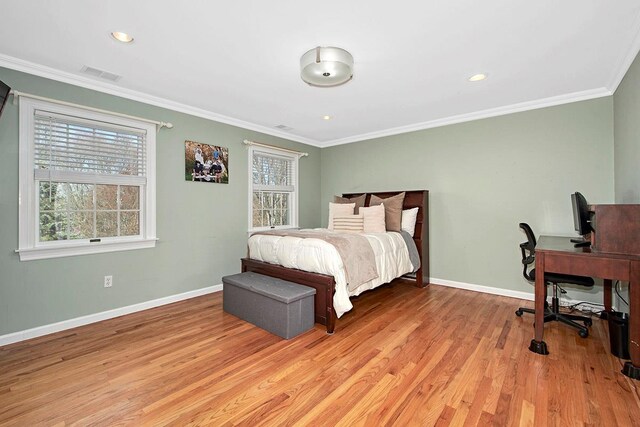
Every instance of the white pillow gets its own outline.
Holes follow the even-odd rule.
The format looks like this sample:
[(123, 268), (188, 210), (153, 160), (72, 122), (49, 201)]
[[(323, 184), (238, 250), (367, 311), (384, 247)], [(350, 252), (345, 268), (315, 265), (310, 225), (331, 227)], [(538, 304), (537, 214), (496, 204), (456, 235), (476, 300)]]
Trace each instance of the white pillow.
[(334, 215), (333, 219), (333, 223), (334, 231), (340, 232), (351, 233), (362, 233), (364, 230), (364, 218), (362, 214), (357, 214), (355, 215), (343, 215), (345, 216)]
[(333, 223), (333, 219), (335, 216), (354, 215), (355, 203), (349, 203), (343, 204), (329, 202), (329, 218), (328, 229), (333, 231), (334, 227)]
[(415, 230), (415, 225), (417, 220), (417, 216), (419, 208), (415, 207), (410, 209), (404, 210), (402, 212), (401, 225), (401, 229), (409, 233), (413, 238)]
[(363, 215), (364, 219), (364, 233), (382, 233), (386, 232), (385, 219), (385, 213), (384, 204), (368, 207), (361, 207), (358, 212)]

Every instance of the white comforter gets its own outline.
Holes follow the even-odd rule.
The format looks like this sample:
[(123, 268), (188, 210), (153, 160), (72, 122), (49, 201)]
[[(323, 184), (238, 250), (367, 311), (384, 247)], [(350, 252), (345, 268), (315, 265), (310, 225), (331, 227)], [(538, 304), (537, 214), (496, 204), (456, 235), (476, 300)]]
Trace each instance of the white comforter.
[(369, 233), (363, 234), (371, 244), (375, 257), (375, 261), (379, 277), (363, 284), (351, 292), (348, 291), (344, 268), (342, 261), (335, 247), (321, 239), (276, 236), (255, 234), (249, 238), (249, 257), (256, 260), (315, 273), (325, 274), (334, 276), (336, 283), (336, 291), (334, 297), (334, 308), (338, 318), (354, 307), (348, 298), (388, 282), (414, 270), (409, 257), (409, 253), (402, 236), (398, 233)]

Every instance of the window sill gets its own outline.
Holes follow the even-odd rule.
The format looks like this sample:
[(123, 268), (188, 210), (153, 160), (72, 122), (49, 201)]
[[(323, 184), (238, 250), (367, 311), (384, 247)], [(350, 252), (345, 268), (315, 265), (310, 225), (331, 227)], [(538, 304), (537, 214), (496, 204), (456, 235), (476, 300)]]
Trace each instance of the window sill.
[(16, 250), (20, 257), (20, 261), (26, 261), (74, 256), (92, 254), (113, 252), (140, 249), (151, 248), (155, 247), (157, 239), (140, 239), (140, 240), (121, 242), (109, 242), (93, 243), (73, 245), (74, 244), (52, 247), (40, 247)]

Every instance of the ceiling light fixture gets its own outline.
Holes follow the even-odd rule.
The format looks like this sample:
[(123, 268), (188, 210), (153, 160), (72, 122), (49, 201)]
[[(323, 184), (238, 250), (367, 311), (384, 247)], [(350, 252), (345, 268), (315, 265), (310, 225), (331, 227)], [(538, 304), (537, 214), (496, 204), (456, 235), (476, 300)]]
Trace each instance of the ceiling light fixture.
[(111, 32), (111, 35), (114, 39), (123, 43), (129, 43), (133, 42), (134, 38), (128, 34), (123, 32)]
[(476, 74), (468, 78), (468, 81), (473, 82), (481, 81), (486, 79), (488, 76), (487, 74), (481, 73), (480, 74)]
[(325, 120), (330, 120), (332, 117), (329, 115), (324, 115), (322, 118)]
[(345, 83), (352, 79), (353, 75), (353, 57), (350, 53), (343, 49), (335, 47), (321, 47), (319, 46), (306, 52), (300, 59), (301, 77), (303, 81), (312, 86), (325, 87), (337, 86)]

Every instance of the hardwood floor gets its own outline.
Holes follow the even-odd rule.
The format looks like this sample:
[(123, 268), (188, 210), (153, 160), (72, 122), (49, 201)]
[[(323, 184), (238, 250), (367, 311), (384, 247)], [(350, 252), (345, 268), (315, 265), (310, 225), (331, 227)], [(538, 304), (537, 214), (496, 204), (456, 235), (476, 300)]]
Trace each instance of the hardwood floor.
[(354, 299), (355, 309), (337, 321), (336, 333), (329, 337), (320, 325), (293, 340), (283, 340), (222, 311), (222, 293), (213, 294), (0, 348), (0, 425), (30, 426), (37, 425), (324, 425), (328, 426), (383, 425), (479, 425), (640, 426), (640, 384), (621, 375), (621, 362), (609, 353), (607, 323), (595, 319), (589, 339), (581, 339), (574, 330), (556, 323), (547, 324), (545, 335), (551, 354), (543, 358), (526, 350), (533, 335), (532, 316), (516, 317), (513, 312), (523, 301), (431, 285), (422, 290), (400, 282)]

